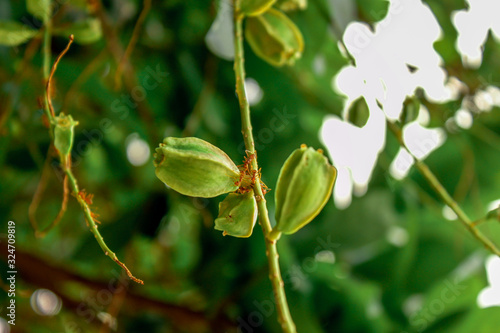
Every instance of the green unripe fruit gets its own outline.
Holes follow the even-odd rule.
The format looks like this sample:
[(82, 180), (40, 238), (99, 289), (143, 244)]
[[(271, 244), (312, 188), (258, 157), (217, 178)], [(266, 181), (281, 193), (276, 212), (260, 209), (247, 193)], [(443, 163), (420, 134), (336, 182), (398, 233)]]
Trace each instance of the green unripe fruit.
[(323, 155), (321, 150), (316, 151), (312, 148), (302, 145), (300, 149), (295, 150), (289, 157), (284, 164), (280, 172), (276, 188), (275, 196), (276, 208), (276, 219), (277, 223), (269, 238), (278, 238), (280, 233), (291, 234), (297, 231), (316, 217), (325, 205), (331, 195), (337, 173), (336, 169), (329, 163), (327, 158)]
[(54, 145), (57, 150), (62, 164), (66, 165), (67, 161), (69, 158), (73, 144), (74, 138), (74, 127), (78, 125), (78, 121), (74, 121), (71, 115), (65, 115), (64, 113), (60, 113), (59, 115), (54, 118)]
[(284, 11), (286, 11), (305, 10), (307, 6), (307, 0), (278, 0), (276, 4), (276, 7)]
[(226, 193), (233, 192), (239, 188), (234, 182), (239, 179), (240, 171), (231, 159), (223, 151), (211, 144), (203, 140), (194, 137), (182, 138), (166, 137), (156, 150), (154, 163), (156, 176), (164, 183), (176, 191), (187, 196), (210, 198)]
[(293, 65), (296, 59), (301, 57), (304, 47), (304, 41), (301, 33), (297, 27), (285, 14), (278, 10), (271, 8), (261, 15), (247, 18), (245, 30), (245, 35), (248, 42), (255, 53), (264, 60), (274, 66)]
[(219, 205), (219, 215), (215, 222), (215, 229), (223, 231), (223, 235), (245, 238), (250, 237), (256, 222), (258, 214), (257, 203), (252, 191), (243, 194), (235, 193), (230, 193)]
[(269, 9), (276, 1), (277, 0), (242, 0), (240, 6), (240, 12), (244, 14), (246, 16), (254, 16), (259, 15), (263, 13)]

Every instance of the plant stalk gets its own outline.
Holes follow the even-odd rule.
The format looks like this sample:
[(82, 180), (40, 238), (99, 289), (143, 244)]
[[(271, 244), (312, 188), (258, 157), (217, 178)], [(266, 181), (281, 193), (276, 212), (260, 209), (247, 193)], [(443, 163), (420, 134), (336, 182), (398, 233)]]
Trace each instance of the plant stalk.
[[(261, 226), (265, 237), (266, 251), (269, 267), (269, 278), (272, 284), (278, 312), (278, 320), (284, 333), (296, 333), (296, 328), (290, 313), (287, 301), (280, 269), (276, 241), (268, 237), (272, 230), (266, 203), (262, 189), (259, 177), (257, 177), (253, 188), (255, 197), (257, 201), (259, 216), (259, 222)], [(246, 149), (252, 154), (256, 154), (252, 130), (249, 104), (246, 96), (244, 84), (245, 76), (242, 26), (244, 17), (240, 12), (240, 0), (235, 0), (234, 5), (234, 42), (235, 50), (234, 67), (236, 83), (236, 92), (238, 97), (240, 109), (242, 126), (242, 133)], [(251, 165), (253, 170), (258, 170), (257, 156), (252, 160)]]
[(444, 203), (450, 207), (457, 216), (460, 221), (478, 241), (482, 243), (484, 247), (496, 255), (500, 257), (500, 251), (493, 242), (490, 241), (487, 237), (482, 234), (480, 230), (476, 228), (474, 223), (451, 196), (424, 162), (418, 159), (410, 152), (403, 139), (401, 129), (395, 124), (389, 121), (387, 123), (390, 130), (394, 133), (400, 144), (415, 160), (415, 166), (417, 169), (427, 181)]
[(110, 258), (123, 268), (126, 272), (130, 279), (140, 284), (144, 284), (143, 281), (133, 276), (130, 270), (120, 261), (115, 253), (109, 249), (99, 231), (94, 216), (90, 207), (85, 198), (81, 193), (79, 189), (77, 181), (72, 172), (70, 162), (69, 165), (63, 167), (64, 172), (69, 180), (69, 185), (73, 195), (74, 195), (82, 209), (86, 220), (92, 233), (95, 235), (96, 240), (106, 256)]

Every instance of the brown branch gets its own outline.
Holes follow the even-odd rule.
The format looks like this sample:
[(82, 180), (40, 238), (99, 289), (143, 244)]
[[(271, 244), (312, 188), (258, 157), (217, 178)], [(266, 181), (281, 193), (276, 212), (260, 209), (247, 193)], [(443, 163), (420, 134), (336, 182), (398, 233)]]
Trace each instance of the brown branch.
[[(113, 57), (116, 64), (119, 65), (124, 56), (124, 51), (122, 46), (116, 33), (116, 29), (111, 24), (109, 18), (102, 5), (101, 0), (87, 0), (93, 12), (100, 21), (105, 39), (107, 48)], [(152, 140), (155, 141), (159, 141), (159, 138), (153, 124), (154, 117), (150, 107), (146, 99), (134, 101), (137, 103), (137, 110), (139, 117), (141, 117), (145, 124)], [(125, 58), (123, 66), (124, 70), (124, 81), (126, 89), (130, 92), (139, 85), (138, 84), (134, 69), (130, 63), (129, 59)]]
[(65, 49), (60, 53), (52, 67), (46, 86), (46, 93), (49, 109), (52, 116), (53, 117), (55, 117), (55, 113), (52, 104), (50, 96), (50, 92), (51, 82), (54, 74), (57, 68), (58, 64), (64, 55), (66, 54), (74, 40), (74, 36), (70, 34), (69, 39), (69, 41)]
[(151, 8), (151, 0), (144, 0), (143, 7), (135, 26), (130, 40), (124, 54), (118, 64), (117, 69), (115, 73), (115, 86), (117, 90), (121, 89), (121, 75), (123, 70), (123, 66), (127, 63), (134, 49), (140, 34), (143, 23), (149, 12)]
[[(73, 311), (81, 310), (82, 304), (87, 305), (83, 299), (75, 299), (74, 293), (70, 292), (75, 289), (67, 286), (80, 285), (81, 290), (90, 289), (94, 294), (102, 290), (118, 289), (119, 285), (113, 283), (114, 278), (109, 281), (96, 280), (83, 277), (66, 268), (57, 266), (33, 255), (16, 248), (16, 265), (19, 277), (26, 284), (39, 288), (45, 288), (54, 292), (62, 299), (64, 308)], [(132, 316), (145, 311), (157, 313), (166, 316), (175, 327), (180, 330), (195, 333), (208, 332), (210, 327), (216, 327), (218, 332), (236, 332), (236, 324), (223, 316), (211, 317), (206, 313), (192, 310), (177, 304), (169, 303), (137, 293), (132, 286), (125, 297), (123, 311)], [(0, 249), (3, 253), (7, 253), (7, 240), (5, 236), (0, 238)], [(99, 325), (97, 318), (93, 318), (92, 324)], [(127, 286), (129, 280), (125, 279), (120, 282)], [(5, 256), (0, 256), (1, 260), (6, 261)]]

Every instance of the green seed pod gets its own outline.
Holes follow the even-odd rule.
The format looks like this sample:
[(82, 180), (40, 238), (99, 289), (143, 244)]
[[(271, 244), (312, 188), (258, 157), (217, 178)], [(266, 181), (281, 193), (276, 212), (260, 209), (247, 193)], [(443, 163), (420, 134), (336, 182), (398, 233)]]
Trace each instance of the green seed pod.
[(294, 151), (285, 162), (280, 172), (276, 188), (275, 196), (276, 208), (276, 219), (277, 223), (271, 235), (271, 238), (278, 238), (280, 233), (291, 234), (297, 231), (316, 217), (325, 205), (331, 195), (337, 173), (336, 169), (329, 163), (327, 158), (323, 154), (321, 150), (316, 151), (312, 148), (302, 145), (301, 148)]
[(307, 7), (307, 0), (278, 0), (276, 4), (276, 7), (284, 11), (286, 11), (305, 10)]
[(54, 118), (54, 145), (57, 150), (62, 164), (65, 165), (69, 157), (73, 145), (74, 137), (74, 127), (78, 125), (78, 121), (74, 121), (71, 115), (65, 115), (64, 113), (60, 113), (59, 115)]
[(219, 215), (215, 222), (215, 229), (223, 231), (223, 236), (228, 235), (236, 237), (245, 238), (250, 237), (256, 222), (258, 213), (256, 200), (252, 191), (243, 194), (235, 193), (230, 193), (219, 205)]
[(269, 9), (276, 1), (277, 0), (242, 0), (240, 6), (240, 12), (244, 14), (246, 16), (254, 16), (259, 15), (263, 13)]
[(182, 138), (166, 137), (156, 150), (154, 164), (156, 168), (156, 176), (164, 183), (176, 191), (182, 194), (195, 197), (203, 197), (208, 198), (235, 191), (239, 188), (235, 183), (239, 178), (240, 172), (238, 168), (230, 158), (222, 150), (203, 140), (194, 137)]
[(302, 54), (304, 46), (304, 41), (301, 32), (297, 27), (285, 14), (278, 10), (271, 8), (261, 15), (248, 18), (246, 23), (245, 32), (246, 39), (255, 53), (270, 64), (274, 66), (293, 65), (296, 59), (300, 58)]

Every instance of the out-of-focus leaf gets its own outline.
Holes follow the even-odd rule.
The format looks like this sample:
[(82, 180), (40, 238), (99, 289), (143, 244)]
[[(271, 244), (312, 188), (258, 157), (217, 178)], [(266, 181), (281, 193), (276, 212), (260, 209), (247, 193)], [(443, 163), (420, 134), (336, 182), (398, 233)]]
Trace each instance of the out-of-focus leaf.
[(347, 120), (352, 124), (358, 127), (363, 127), (368, 120), (369, 116), (369, 109), (364, 97), (362, 97), (352, 102), (348, 110)]
[(51, 0), (27, 0), (27, 9), (32, 15), (41, 20), (45, 23), (48, 21), (51, 15)]
[(456, 324), (454, 328), (446, 331), (449, 333), (466, 333), (470, 332), (479, 333), (490, 333), (498, 331), (500, 314), (500, 307), (491, 307), (483, 309), (476, 308), (472, 311), (467, 316), (464, 320)]
[(16, 46), (26, 42), (36, 35), (37, 31), (32, 29), (27, 26), (17, 22), (11, 21), (4, 21), (0, 23), (0, 45), (12, 46)]
[(102, 30), (100, 21), (96, 18), (89, 18), (84, 20), (73, 23), (68, 26), (55, 27), (53, 31), (55, 35), (65, 36), (66, 37), (73, 34), (75, 42), (81, 44), (90, 44), (95, 42), (101, 39), (102, 35)]

